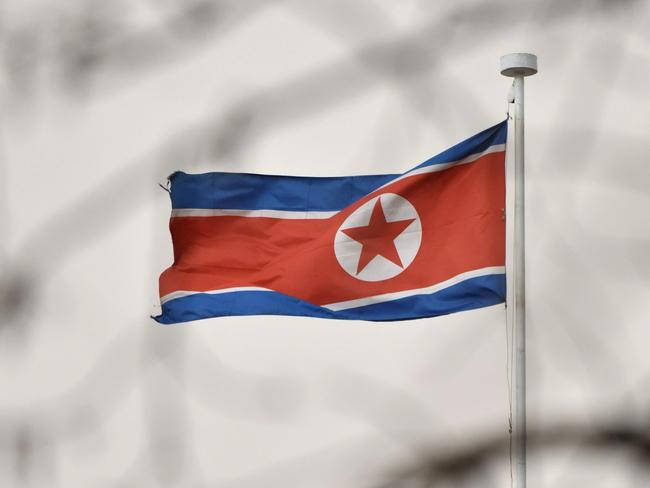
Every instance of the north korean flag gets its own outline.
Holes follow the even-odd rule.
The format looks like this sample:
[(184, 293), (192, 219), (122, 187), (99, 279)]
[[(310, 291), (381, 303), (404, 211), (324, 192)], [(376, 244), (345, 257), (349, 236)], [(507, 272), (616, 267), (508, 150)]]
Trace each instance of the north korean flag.
[(178, 172), (170, 176), (172, 209), (170, 223), (175, 262), (160, 275), (161, 316), (154, 317), (159, 323), (169, 324), (211, 317), (245, 315), (293, 315), (325, 318), (382, 321), (429, 317), (501, 303), (505, 298), (505, 148), (507, 125), (505, 121), (479, 133), (402, 174), (315, 178), (218, 172), (194, 175)]

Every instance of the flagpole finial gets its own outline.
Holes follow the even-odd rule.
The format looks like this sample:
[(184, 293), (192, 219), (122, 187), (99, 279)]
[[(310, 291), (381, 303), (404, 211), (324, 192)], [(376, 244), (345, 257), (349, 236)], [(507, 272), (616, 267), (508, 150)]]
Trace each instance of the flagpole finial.
[(512, 53), (502, 56), (500, 59), (501, 74), (508, 77), (523, 76), (528, 76), (536, 74), (538, 72), (537, 65), (537, 55), (526, 53)]

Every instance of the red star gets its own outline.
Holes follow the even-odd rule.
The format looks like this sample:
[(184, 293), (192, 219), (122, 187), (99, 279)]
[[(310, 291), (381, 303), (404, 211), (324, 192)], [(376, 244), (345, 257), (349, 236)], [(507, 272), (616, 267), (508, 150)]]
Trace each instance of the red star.
[(394, 240), (416, 219), (410, 219), (390, 222), (386, 221), (385, 215), (379, 197), (374, 206), (368, 226), (350, 228), (342, 230), (343, 233), (363, 245), (357, 268), (357, 275), (378, 255), (382, 256), (397, 265), (403, 267), (402, 263), (394, 243)]

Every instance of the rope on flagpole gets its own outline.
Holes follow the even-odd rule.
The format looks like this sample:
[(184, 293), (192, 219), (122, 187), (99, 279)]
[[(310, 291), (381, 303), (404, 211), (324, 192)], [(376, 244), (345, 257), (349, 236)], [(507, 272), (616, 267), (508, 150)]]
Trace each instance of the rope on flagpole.
[(509, 298), (514, 296), (514, 280), (509, 278), (514, 276), (513, 265), (514, 208), (514, 169), (512, 165), (513, 154), (514, 124), (513, 108), (514, 100), (514, 81), (508, 91), (506, 112), (508, 128), (508, 138), (506, 146), (506, 169), (505, 173), (506, 183), (506, 199), (504, 212), (506, 220), (506, 255), (507, 297), (505, 310), (506, 314), (505, 326), (506, 330), (506, 362), (508, 409), (508, 452), (510, 487), (514, 487), (515, 480), (514, 475), (514, 447), (513, 424), (514, 411), (513, 404), (514, 362), (515, 364), (514, 303), (508, 306)]
[[(508, 410), (507, 420), (508, 426), (508, 454), (510, 485), (511, 488), (514, 486), (513, 461), (513, 411), (512, 392), (513, 374), (514, 343), (512, 307), (509, 308), (506, 300), (505, 309), (506, 360), (506, 376), (507, 388)], [(510, 195), (508, 191), (505, 198), (503, 214), (505, 223), (506, 233), (506, 248), (510, 249), (510, 239), (511, 233), (508, 227), (512, 225), (512, 217), (511, 213), (512, 207), (510, 203)], [(511, 114), (511, 105), (514, 101), (513, 87), (511, 86), (507, 99), (506, 113), (508, 129), (508, 134), (512, 134), (511, 127), (513, 118)], [(511, 264), (511, 252), (506, 252), (506, 277), (510, 276), (512, 267)], [(511, 155), (509, 141), (506, 141), (506, 165)], [(512, 294), (510, 281), (508, 278), (506, 294), (509, 298)], [(510, 175), (508, 171), (504, 171), (504, 175), (506, 180), (506, 188), (510, 187), (509, 181)]]

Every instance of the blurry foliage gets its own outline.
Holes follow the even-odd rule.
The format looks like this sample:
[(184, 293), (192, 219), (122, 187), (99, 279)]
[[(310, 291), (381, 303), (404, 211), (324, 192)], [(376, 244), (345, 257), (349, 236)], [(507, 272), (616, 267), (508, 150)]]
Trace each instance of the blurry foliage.
[[(11, 256), (11, 269), (3, 259), (0, 281), (0, 340), (16, 334), (29, 341), (30, 308), (37, 299), (39, 280), (81, 245), (101, 236), (111, 219), (118, 219), (124, 209), (145, 202), (140, 189), (197, 146), (214, 155), (231, 156), (262, 132), (322, 110), (328, 106), (349, 101), (367, 89), (368, 78), (350, 79), (339, 76), (346, 66), (357, 63), (369, 71), (376, 83), (389, 82), (399, 89), (407, 103), (426, 112), (429, 87), (412, 83), (414, 78), (434, 73), (439, 82), (464, 83), (437, 69), (450, 48), (468, 50), (484, 34), (496, 28), (509, 28), (520, 19), (546, 25), (592, 16), (636, 15), (643, 3), (637, 0), (613, 0), (525, 2), (460, 2), (440, 11), (422, 4), (428, 20), (410, 33), (359, 46), (359, 32), (390, 26), (390, 19), (370, 0), (348, 7), (343, 1), (326, 8), (317, 0), (305, 2), (267, 2), (255, 0), (169, 0), (111, 1), (91, 0), (77, 3), (57, 2), (21, 10), (0, 20), (4, 104), (34, 104), (40, 90), (46, 86), (80, 99), (101, 95), (107, 89), (120, 90), (162, 66), (180, 61), (196, 50), (236, 31), (269, 6), (291, 9), (304, 21), (350, 45), (346, 58), (233, 103), (228, 110), (194, 127), (180, 129), (177, 136), (153, 152), (156, 157), (130, 165), (128, 182), (121, 171), (71, 205), (26, 241), (20, 256)], [(191, 443), (186, 430), (187, 403), (180, 395), (160, 402), (165, 378), (171, 377), (212, 409), (252, 416), (281, 417), (299, 405), (300, 386), (282, 378), (258, 378), (229, 369), (200, 344), (185, 344), (146, 335), (134, 341), (132, 336), (118, 338), (97, 361), (81, 384), (45, 405), (35, 405), (33, 410), (0, 414), (0, 456), (11, 459), (16, 482), (47, 479), (56, 468), (55, 446), (67, 439), (96, 431), (140, 378), (133, 377), (132, 370), (148, 371), (163, 364), (165, 374), (144, 389), (149, 403), (146, 421), (150, 439), (147, 456), (159, 486), (185, 486), (186, 469), (182, 460)], [(462, 486), (493, 462), (503, 462), (508, 436), (478, 433), (472, 445), (421, 449), (413, 464), (388, 470), (377, 486), (388, 487), (425, 486)], [(623, 450), (629, 453), (627, 460), (650, 479), (650, 424), (622, 423), (622, 419), (603, 426), (581, 427), (571, 424), (531, 430), (531, 452), (580, 443), (580, 449)], [(188, 356), (210, 374), (211, 381), (229, 389), (227, 399), (214, 392), (208, 383), (186, 378)], [(94, 216), (112, 200), (115, 183), (128, 186), (119, 202), (98, 226)], [(605, 54), (612, 63), (633, 62), (623, 42), (610, 44)], [(449, 35), (460, 28), (474, 31), (471, 42)], [(593, 116), (597, 118), (600, 106), (592, 105)], [(480, 101), (472, 100), (475, 110), (481, 110)], [(610, 87), (603, 83), (603, 98)], [(121, 359), (117, 373), (115, 356)], [(453, 47), (445, 42), (451, 36)]]

